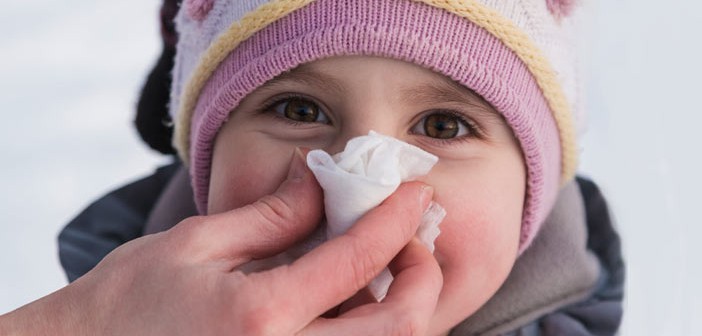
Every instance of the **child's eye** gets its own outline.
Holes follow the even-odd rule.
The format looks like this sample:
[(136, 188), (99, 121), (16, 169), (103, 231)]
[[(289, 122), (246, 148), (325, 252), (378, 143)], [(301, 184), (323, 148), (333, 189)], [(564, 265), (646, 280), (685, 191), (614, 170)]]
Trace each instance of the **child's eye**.
[(276, 114), (280, 116), (295, 122), (308, 123), (329, 123), (328, 117), (323, 113), (318, 105), (310, 100), (298, 97), (293, 97), (284, 99), (273, 104), (271, 109), (275, 111)]
[(460, 117), (452, 113), (444, 112), (436, 112), (424, 116), (412, 129), (413, 133), (427, 136), (432, 138), (441, 139), (450, 139), (472, 135), (472, 125), (469, 124)]

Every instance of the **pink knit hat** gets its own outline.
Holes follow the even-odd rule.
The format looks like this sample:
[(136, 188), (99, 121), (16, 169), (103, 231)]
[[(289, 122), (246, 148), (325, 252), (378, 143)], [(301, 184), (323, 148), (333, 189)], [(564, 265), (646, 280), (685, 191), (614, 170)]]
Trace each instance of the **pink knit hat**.
[(527, 192), (520, 242), (520, 253), (529, 245), (554, 203), (560, 186), (573, 178), (577, 157), (572, 116), (577, 104), (576, 66), (569, 29), (572, 0), (222, 0), (185, 0), (176, 20), (179, 35), (170, 108), (176, 125), (174, 141), (183, 161), (189, 166), (197, 207), (202, 214), (206, 209), (214, 138), (229, 114), (246, 95), (273, 78), (302, 64), (331, 56), (348, 55), (368, 55), (392, 58), (417, 64), (449, 77), (479, 94), (503, 115), (521, 145), (527, 168)]

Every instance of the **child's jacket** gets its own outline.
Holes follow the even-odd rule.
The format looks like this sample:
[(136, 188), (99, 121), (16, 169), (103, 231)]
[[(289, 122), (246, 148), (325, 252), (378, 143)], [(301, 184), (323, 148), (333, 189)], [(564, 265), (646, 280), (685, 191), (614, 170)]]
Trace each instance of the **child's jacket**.
[[(555, 206), (534, 242), (518, 260), (508, 279), (498, 292), (475, 314), (454, 329), (451, 335), (614, 335), (621, 321), (624, 275), (624, 269), (619, 238), (611, 222), (605, 200), (593, 182), (578, 177), (562, 190)], [(65, 227), (59, 235), (60, 259), (70, 282), (92, 269), (105, 255), (118, 246), (142, 235), (165, 230), (196, 212), (186, 171), (176, 163), (159, 169), (152, 175), (114, 191), (93, 203)]]

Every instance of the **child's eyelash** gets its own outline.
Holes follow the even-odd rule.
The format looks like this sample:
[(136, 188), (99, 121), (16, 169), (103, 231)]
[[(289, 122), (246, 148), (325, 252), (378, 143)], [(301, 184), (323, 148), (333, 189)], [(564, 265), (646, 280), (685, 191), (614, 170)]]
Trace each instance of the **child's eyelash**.
[(263, 102), (258, 110), (261, 113), (268, 113), (274, 109), (278, 105), (285, 102), (289, 101), (293, 99), (300, 99), (311, 100), (311, 99), (302, 95), (298, 94), (290, 93), (285, 94), (277, 95), (273, 97), (269, 98)]
[(485, 132), (479, 124), (473, 120), (467, 117), (462, 113), (457, 111), (446, 109), (438, 109), (436, 110), (431, 110), (424, 113), (419, 119), (418, 123), (424, 122), (429, 116), (436, 114), (441, 114), (450, 116), (457, 119), (457, 121), (463, 124), (468, 129), (468, 134), (464, 136), (460, 136), (452, 138), (445, 139), (426, 137), (431, 141), (444, 144), (469, 141), (473, 139), (485, 139), (486, 135)]
[(305, 95), (297, 93), (283, 93), (270, 98), (261, 103), (261, 107), (257, 109), (257, 114), (269, 115), (277, 120), (290, 124), (294, 126), (301, 125), (310, 123), (298, 121), (280, 116), (275, 112), (275, 108), (279, 105), (284, 103), (288, 103), (294, 100), (302, 100), (307, 101), (317, 106), (320, 112), (328, 116), (325, 108), (318, 102), (315, 99)]
[(484, 138), (484, 132), (480, 126), (473, 120), (467, 117), (463, 114), (455, 111), (448, 110), (446, 111), (442, 111), (458, 119), (467, 126), (470, 132), (476, 137), (480, 138)]

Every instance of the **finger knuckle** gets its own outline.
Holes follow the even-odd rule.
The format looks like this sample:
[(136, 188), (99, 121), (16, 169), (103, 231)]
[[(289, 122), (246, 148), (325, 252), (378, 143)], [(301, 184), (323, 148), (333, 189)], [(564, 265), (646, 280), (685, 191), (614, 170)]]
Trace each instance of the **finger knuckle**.
[(245, 311), (237, 313), (239, 322), (238, 325), (239, 332), (236, 334), (247, 335), (263, 336), (280, 334), (276, 327), (275, 318), (279, 313), (275, 311), (274, 307), (267, 303), (263, 302), (254, 306), (250, 306)]
[(423, 335), (425, 331), (424, 323), (421, 323), (419, 318), (413, 314), (407, 311), (397, 312), (392, 318), (396, 322), (391, 325), (392, 329), (387, 332), (386, 335), (403, 336), (412, 336)]
[(416, 206), (413, 206), (404, 202), (393, 202), (385, 205), (386, 217), (390, 219), (395, 223), (401, 224), (391, 226), (397, 230), (400, 237), (407, 238), (412, 237), (420, 223), (421, 219), (421, 213), (418, 211)]
[(195, 217), (190, 217), (183, 220), (166, 233), (169, 241), (169, 246), (179, 246), (178, 250), (185, 251), (198, 250), (202, 244), (207, 242), (209, 238), (207, 236), (205, 231), (206, 225), (204, 225), (206, 221), (206, 217), (202, 216), (193, 216)]
[(274, 230), (283, 228), (287, 226), (296, 219), (295, 211), (291, 205), (287, 203), (284, 199), (275, 195), (268, 195), (263, 197), (257, 202), (253, 203), (252, 206), (256, 209), (257, 213), (271, 226), (269, 228)]
[(347, 247), (351, 254), (350, 263), (350, 267), (352, 270), (353, 282), (358, 289), (366, 286), (390, 260), (390, 256), (384, 251), (388, 248), (379, 243), (376, 238), (370, 241), (361, 242), (362, 238), (355, 236), (352, 232), (347, 236)]
[(171, 231), (184, 235), (188, 237), (192, 235), (192, 231), (196, 231), (202, 224), (205, 220), (205, 217), (201, 216), (195, 216), (189, 217), (184, 219), (171, 229)]

